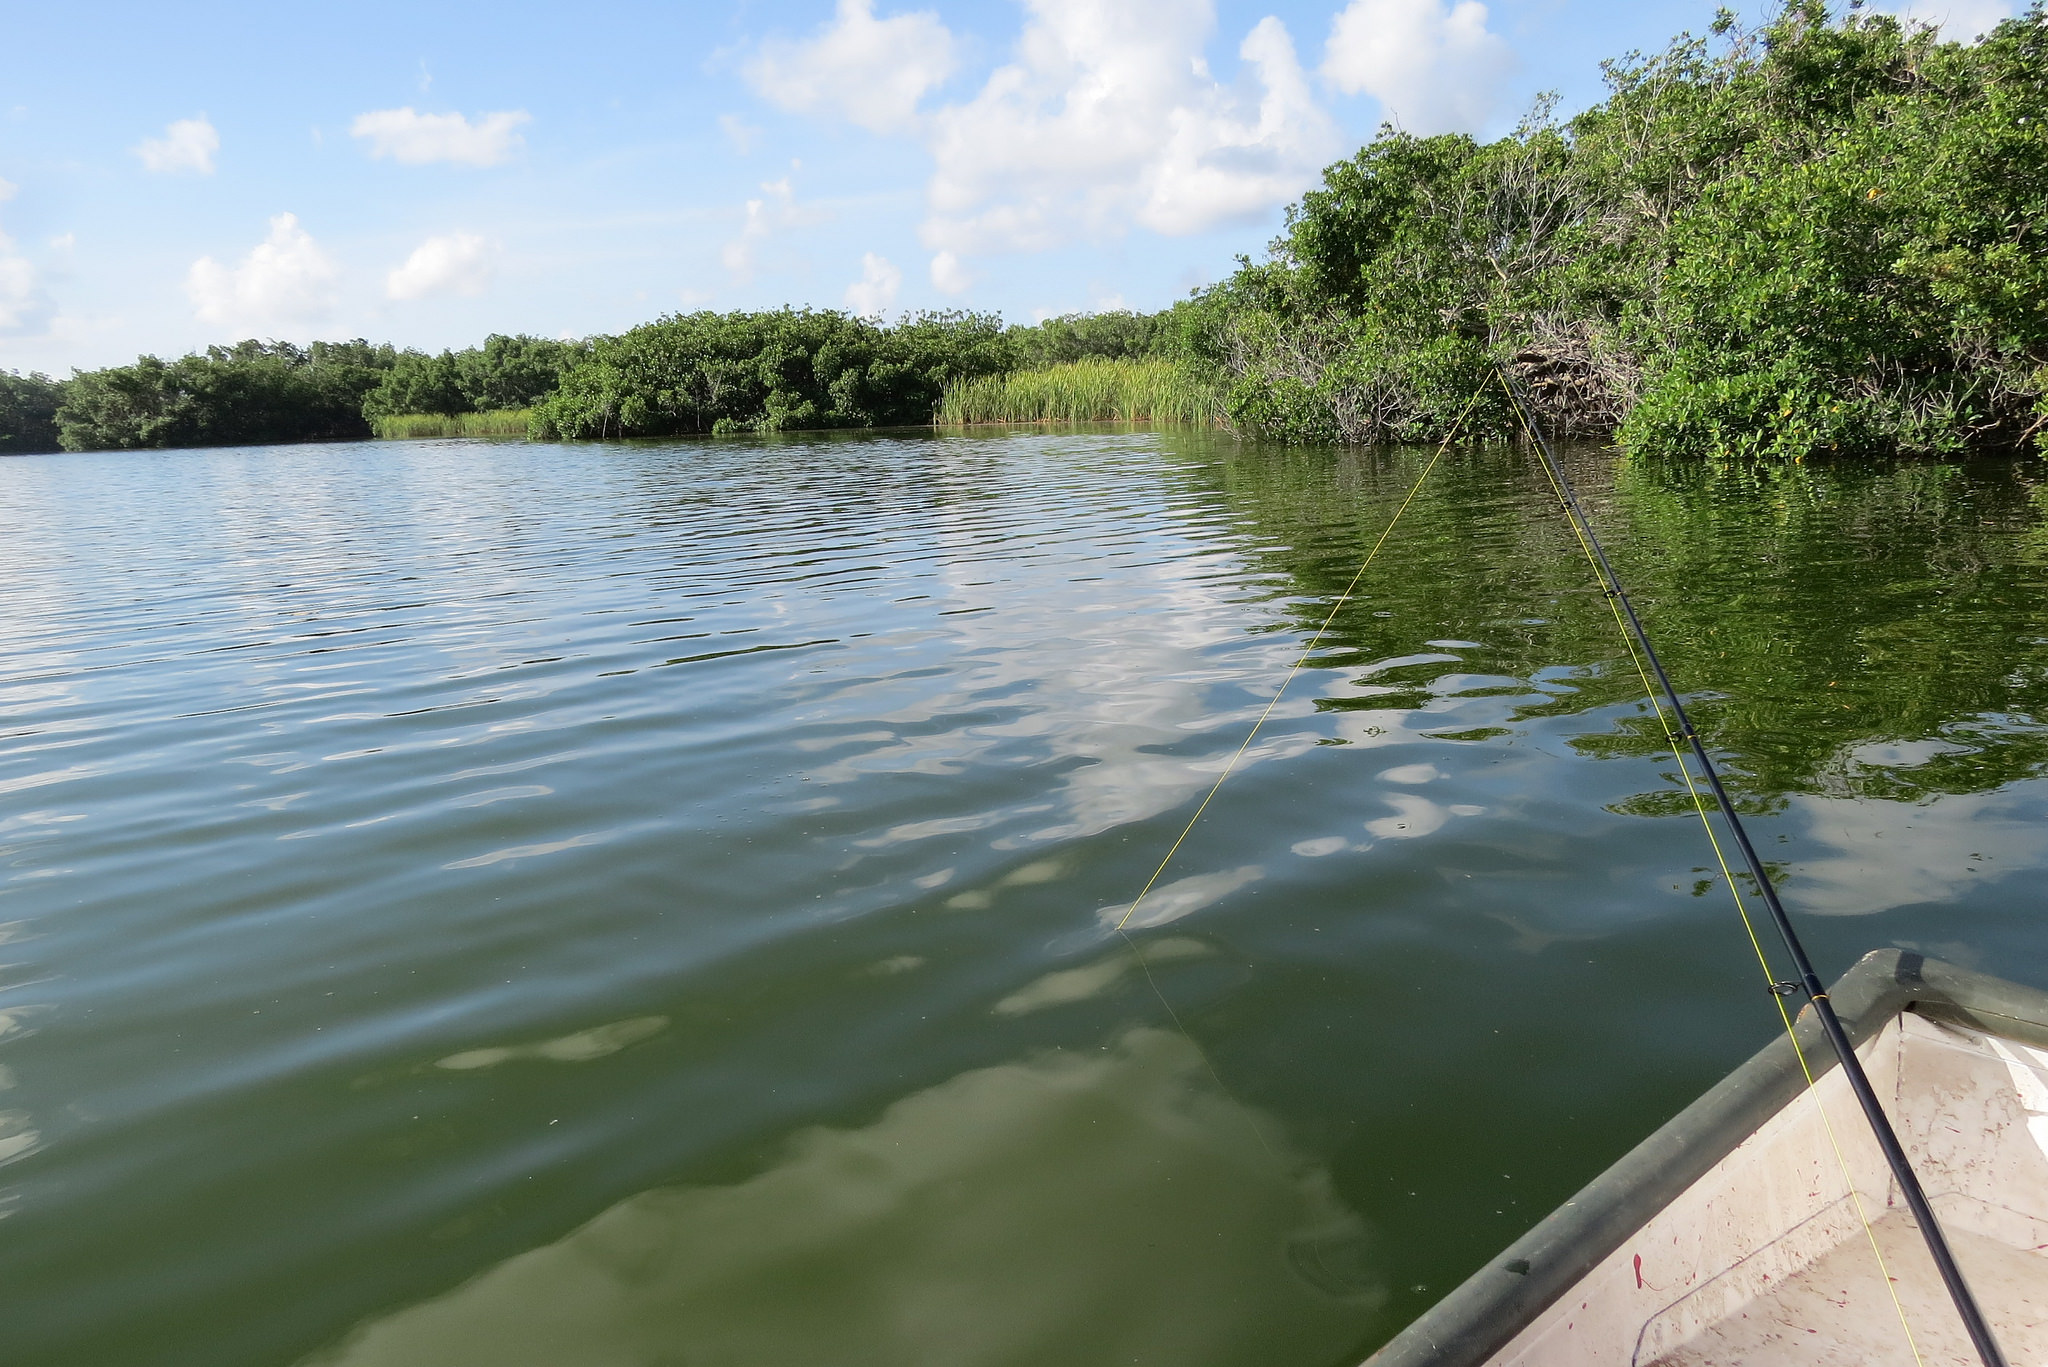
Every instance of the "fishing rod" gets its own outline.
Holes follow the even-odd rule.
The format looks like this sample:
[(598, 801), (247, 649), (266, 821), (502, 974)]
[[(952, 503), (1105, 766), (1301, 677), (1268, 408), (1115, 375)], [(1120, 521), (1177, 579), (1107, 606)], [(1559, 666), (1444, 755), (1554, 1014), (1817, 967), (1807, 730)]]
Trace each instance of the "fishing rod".
[(1496, 368), (1519, 419), (1533, 439), (1566, 514), (1589, 552), (1608, 598), (1615, 603), (1676, 721), (1674, 744), (1681, 739), (1688, 745), (1799, 976), (1797, 983), (1774, 983), (1772, 990), (1782, 996), (1794, 991), (1804, 991), (1912, 1214), (1953, 1303), (1985, 1367), (2007, 1367), (2007, 1361), (1952, 1252), (1921, 1185), (1849, 1039), (1708, 752), (1550, 444), (1534, 420), (1533, 405), (1506, 367)]

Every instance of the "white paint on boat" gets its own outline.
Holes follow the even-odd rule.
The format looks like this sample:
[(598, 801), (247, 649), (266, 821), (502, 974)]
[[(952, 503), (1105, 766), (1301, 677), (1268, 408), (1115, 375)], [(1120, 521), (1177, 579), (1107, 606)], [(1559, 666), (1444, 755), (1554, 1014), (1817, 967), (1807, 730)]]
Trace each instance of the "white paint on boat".
[[(1859, 1367), (1915, 1364), (1899, 1308), (1926, 1367), (1969, 1367), (1978, 1361), (1840, 1070), (1830, 1069), (1813, 1089), (1779, 1110), (1485, 1361), (1500, 1367), (1773, 1367), (1777, 1364)], [(2048, 1051), (1907, 1012), (1896, 1016), (1858, 1050), (1970, 1282), (2014, 1367), (2048, 1363)]]

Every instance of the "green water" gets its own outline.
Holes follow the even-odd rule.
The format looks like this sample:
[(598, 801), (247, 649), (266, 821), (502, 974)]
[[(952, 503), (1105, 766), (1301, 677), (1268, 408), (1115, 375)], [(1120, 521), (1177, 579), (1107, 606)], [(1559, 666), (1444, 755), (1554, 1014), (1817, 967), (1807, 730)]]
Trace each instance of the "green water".
[[(9, 1365), (663, 1367), (1350, 1364), (1771, 1036), (1775, 1015), (1587, 572), (1525, 454), (1451, 452), (1131, 926), (1146, 966), (1111, 932), (1419, 471), (1424, 454), (1250, 450), (1224, 440), (1130, 433), (557, 447), (453, 442), (25, 458), (0, 463), (0, 1353)], [(2037, 887), (2047, 867), (2048, 531), (2033, 465), (1799, 467), (1773, 475), (1625, 467), (1588, 448), (1570, 454), (1593, 514), (1728, 770), (1825, 974), (1892, 943), (2048, 985)]]

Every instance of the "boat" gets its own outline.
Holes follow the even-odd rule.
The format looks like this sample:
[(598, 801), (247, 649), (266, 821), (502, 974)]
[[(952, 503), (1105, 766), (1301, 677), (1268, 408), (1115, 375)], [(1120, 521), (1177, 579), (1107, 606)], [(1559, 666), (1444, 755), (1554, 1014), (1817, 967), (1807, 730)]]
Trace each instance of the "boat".
[[(1368, 1359), (1366, 1367), (1772, 1367), (1776, 1364), (1976, 1364), (1980, 1361), (1809, 1005), (1782, 1035), (1631, 1151)], [(1865, 955), (1828, 993), (2008, 1361), (2014, 1365), (2048, 1363), (2048, 994), (1909, 951), (1888, 948)]]

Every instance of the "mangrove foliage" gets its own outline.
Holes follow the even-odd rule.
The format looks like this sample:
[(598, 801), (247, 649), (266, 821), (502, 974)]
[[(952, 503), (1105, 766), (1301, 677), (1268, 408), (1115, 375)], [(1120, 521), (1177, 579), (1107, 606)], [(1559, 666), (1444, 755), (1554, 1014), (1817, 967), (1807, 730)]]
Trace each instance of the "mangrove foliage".
[(806, 310), (722, 314), (703, 312), (672, 316), (592, 343), (589, 355), (566, 373), (559, 388), (534, 408), (532, 433), (538, 437), (653, 436), (928, 424), (948, 382), (1010, 370), (1015, 358), (998, 317), (961, 311), (911, 314), (892, 327), (837, 311)]
[(1974, 44), (1943, 42), (1931, 29), (1854, 11), (1839, 19), (1811, 0), (1750, 32), (1723, 11), (1709, 39), (1681, 38), (1663, 53), (1608, 62), (1609, 98), (1566, 122), (1541, 105), (1513, 135), (1493, 142), (1384, 132), (1293, 206), (1269, 256), (1186, 304), (1188, 345), (1226, 378), (1230, 419), (1243, 430), (1292, 441), (1413, 441), (1442, 437), (1464, 416), (1468, 430), (1506, 435), (1512, 418), (1489, 373), (1497, 361), (1520, 366), (1550, 427), (1565, 433), (1614, 433), (1632, 451), (1796, 457), (1819, 451), (1936, 454), (2041, 441), (2048, 410), (2048, 22), (2039, 3)]

